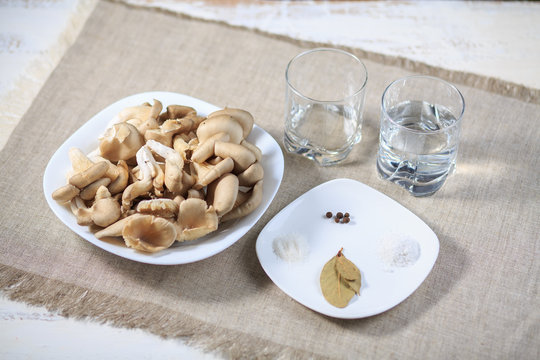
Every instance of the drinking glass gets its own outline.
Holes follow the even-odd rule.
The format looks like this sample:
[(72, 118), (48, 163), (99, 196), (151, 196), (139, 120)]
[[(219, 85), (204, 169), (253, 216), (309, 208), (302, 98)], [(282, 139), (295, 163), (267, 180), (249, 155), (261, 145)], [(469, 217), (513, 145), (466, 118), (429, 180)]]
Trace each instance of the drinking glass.
[(377, 162), (378, 171), (382, 178), (393, 182), (408, 190), (413, 196), (427, 196), (433, 194), (443, 185), (449, 174), (453, 173), (456, 163), (462, 118), (465, 110), (465, 104), (463, 96), (455, 86), (438, 78), (426, 76), (410, 76), (393, 81), (383, 92), (380, 131), (380, 141)]
[(323, 166), (333, 165), (342, 162), (349, 154), (353, 146), (361, 140), (362, 117), (367, 79), (367, 71), (365, 65), (355, 56), (343, 50), (327, 48), (318, 48), (301, 53), (293, 58), (288, 64), (285, 75), (286, 79), (286, 95), (284, 145), (288, 152), (302, 155), (313, 160)]

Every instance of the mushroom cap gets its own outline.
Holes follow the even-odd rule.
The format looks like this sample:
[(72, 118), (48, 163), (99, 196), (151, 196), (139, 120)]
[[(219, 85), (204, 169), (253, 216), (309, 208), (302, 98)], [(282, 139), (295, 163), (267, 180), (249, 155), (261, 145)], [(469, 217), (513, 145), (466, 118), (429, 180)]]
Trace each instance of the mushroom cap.
[(261, 164), (257, 161), (251, 165), (243, 172), (238, 175), (239, 185), (244, 186), (251, 187), (260, 180), (264, 178), (264, 170)]
[(222, 175), (228, 173), (232, 171), (234, 167), (234, 161), (230, 158), (225, 158), (215, 165), (212, 165), (205, 162), (203, 163), (198, 163), (194, 162), (190, 164), (192, 174), (196, 174), (197, 178), (197, 182), (194, 186), (195, 189), (200, 189), (206, 186), (214, 181)]
[(178, 213), (179, 206), (174, 200), (166, 198), (161, 198), (157, 199), (153, 199), (140, 201), (137, 205), (137, 212), (144, 214), (148, 214), (161, 217), (170, 218), (176, 217)]
[(91, 208), (92, 212), (92, 221), (97, 225), (102, 227), (106, 227), (116, 222), (120, 218), (121, 214), (121, 209), (120, 205), (111, 195), (105, 186), (101, 186), (98, 190), (96, 194), (96, 200)]
[(83, 171), (87, 169), (95, 163), (89, 159), (79, 148), (74, 147), (69, 149), (68, 154), (74, 173), (78, 173)]
[(238, 144), (242, 141), (243, 137), (243, 131), (242, 127), (239, 122), (233, 119), (230, 115), (225, 114), (206, 119), (200, 123), (197, 129), (196, 134), (199, 140), (199, 143), (203, 143), (212, 136), (218, 133), (227, 133), (230, 137), (229, 141), (233, 143)]
[(208, 193), (207, 200), (215, 209), (218, 217), (221, 217), (232, 209), (235, 203), (239, 187), (239, 180), (234, 174), (229, 173), (222, 175), (222, 176), (208, 186)]
[(234, 162), (234, 172), (237, 173), (243, 172), (245, 170), (252, 164), (256, 161), (256, 156), (248, 149), (242, 145), (236, 144), (230, 142), (226, 142), (216, 141), (214, 148), (215, 155), (224, 158), (231, 158)]
[(179, 210), (178, 219), (176, 223), (178, 233), (176, 239), (179, 241), (187, 241), (194, 240), (214, 231), (218, 228), (218, 218), (213, 206), (207, 207), (206, 201), (195, 198), (188, 198), (180, 203)]
[(132, 119), (136, 119), (143, 120), (147, 119), (150, 114), (151, 110), (151, 106), (146, 104), (141, 105), (129, 107), (125, 108), (118, 113), (113, 119), (113, 124), (119, 123), (121, 122), (125, 122)]
[(171, 105), (167, 106), (167, 111), (168, 119), (177, 119), (182, 118), (186, 116), (191, 113), (192, 113), (196, 114), (196, 110), (193, 108), (188, 106), (178, 105)]
[(258, 207), (262, 201), (263, 191), (263, 180), (259, 180), (254, 186), (248, 193), (250, 195), (248, 199), (240, 205), (224, 215), (221, 219), (222, 223), (223, 222), (236, 219), (247, 215), (254, 211)]
[(140, 147), (144, 145), (144, 139), (135, 126), (128, 123), (123, 122), (114, 125), (106, 131), (100, 142), (99, 147), (101, 156), (111, 161), (116, 162), (120, 160), (127, 160), (133, 158), (136, 154)]
[(230, 108), (226, 108), (212, 113), (207, 118), (211, 118), (224, 115), (230, 116), (240, 124), (243, 130), (243, 138), (247, 138), (253, 127), (254, 123), (254, 119), (252, 115), (248, 112), (242, 109)]
[(119, 220), (99, 231), (94, 234), (97, 238), (101, 239), (107, 237), (118, 237), (122, 236), (122, 232), (125, 224), (129, 221), (136, 217), (141, 216), (145, 216), (136, 212), (135, 214), (130, 215)]
[(208, 138), (205, 142), (199, 143), (197, 147), (193, 152), (191, 157), (191, 161), (200, 163), (205, 161), (214, 155), (214, 146), (216, 141), (222, 141), (227, 142), (230, 140), (230, 136), (226, 133), (217, 133)]
[(127, 246), (140, 251), (149, 252), (156, 252), (170, 247), (174, 242), (177, 234), (175, 227), (171, 222), (163, 218), (157, 217), (150, 215), (142, 215), (140, 216), (134, 217), (125, 223), (122, 231), (122, 235)]

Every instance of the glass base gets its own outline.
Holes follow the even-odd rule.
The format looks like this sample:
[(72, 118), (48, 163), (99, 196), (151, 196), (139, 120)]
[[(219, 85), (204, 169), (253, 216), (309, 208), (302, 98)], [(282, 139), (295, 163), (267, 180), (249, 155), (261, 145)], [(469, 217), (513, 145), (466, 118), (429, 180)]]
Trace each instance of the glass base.
[(407, 190), (411, 194), (416, 197), (430, 196), (439, 190), (443, 185), (449, 173), (452, 169), (448, 172), (443, 173), (438, 176), (432, 176), (428, 179), (424, 179), (416, 173), (414, 166), (408, 166), (407, 162), (401, 163), (399, 167), (387, 167), (378, 157), (377, 162), (377, 168), (379, 175), (383, 180), (387, 180), (396, 184)]
[(317, 149), (312, 148), (308, 148), (304, 146), (299, 145), (295, 143), (285, 134), (284, 137), (284, 146), (287, 151), (291, 153), (301, 155), (310, 159), (314, 161), (321, 166), (331, 166), (336, 165), (344, 161), (352, 150), (352, 146), (343, 151), (339, 152), (324, 152)]

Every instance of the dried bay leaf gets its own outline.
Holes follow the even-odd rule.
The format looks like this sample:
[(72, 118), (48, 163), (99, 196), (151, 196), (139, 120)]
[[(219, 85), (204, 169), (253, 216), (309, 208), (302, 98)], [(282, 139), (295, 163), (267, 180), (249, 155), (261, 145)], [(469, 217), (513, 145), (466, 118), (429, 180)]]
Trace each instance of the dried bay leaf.
[(341, 275), (343, 277), (347, 280), (353, 281), (360, 278), (360, 272), (358, 268), (349, 260), (340, 251), (337, 256), (336, 265), (336, 269)]
[(350, 280), (346, 280), (345, 283), (348, 286), (358, 295), (359, 295), (359, 291), (361, 286), (361, 277), (360, 277), (357, 279), (352, 281)]
[(326, 263), (321, 272), (320, 281), (321, 288), (323, 295), (328, 302), (334, 306), (341, 308), (346, 307), (356, 292), (352, 287), (347, 284), (347, 282), (336, 269), (336, 264), (337, 256), (334, 256)]

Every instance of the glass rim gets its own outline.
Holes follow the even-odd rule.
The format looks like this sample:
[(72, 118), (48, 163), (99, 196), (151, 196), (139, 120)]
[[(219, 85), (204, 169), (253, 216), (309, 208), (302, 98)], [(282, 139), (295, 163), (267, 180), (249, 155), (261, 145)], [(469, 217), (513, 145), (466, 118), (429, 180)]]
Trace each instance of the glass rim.
[[(346, 101), (348, 99), (356, 96), (363, 91), (366, 87), (368, 79), (368, 74), (367, 69), (365, 65), (358, 57), (351, 53), (341, 49), (333, 48), (320, 47), (305, 51), (295, 56), (291, 59), (287, 65), (285, 72), (285, 77), (287, 85), (295, 94), (305, 99), (313, 102), (322, 103), (338, 103)], [(306, 55), (316, 52), (321, 52), (323, 51), (333, 52), (340, 53), (346, 55), (354, 60), (361, 65), (364, 71), (365, 78), (363, 83), (358, 90), (354, 91), (351, 95), (346, 96), (340, 99), (328, 100), (321, 100), (309, 97), (305, 95), (292, 85), (289, 79), (289, 71), (292, 64), (298, 59)]]
[[(463, 95), (455, 85), (447, 81), (437, 77), (426, 75), (411, 75), (402, 77), (391, 82), (385, 89), (382, 95), (381, 100), (381, 107), (384, 114), (386, 118), (388, 118), (391, 123), (401, 128), (413, 133), (424, 134), (433, 134), (446, 131), (460, 125), (465, 109), (465, 101)], [(389, 115), (384, 103), (385, 97), (389, 89), (394, 85), (399, 82), (414, 78), (418, 79), (421, 78), (433, 80), (444, 84), (454, 91), (458, 94), (461, 104), (461, 111), (455, 122), (449, 126), (432, 131), (411, 129), (404, 126), (395, 122), (393, 118)]]

